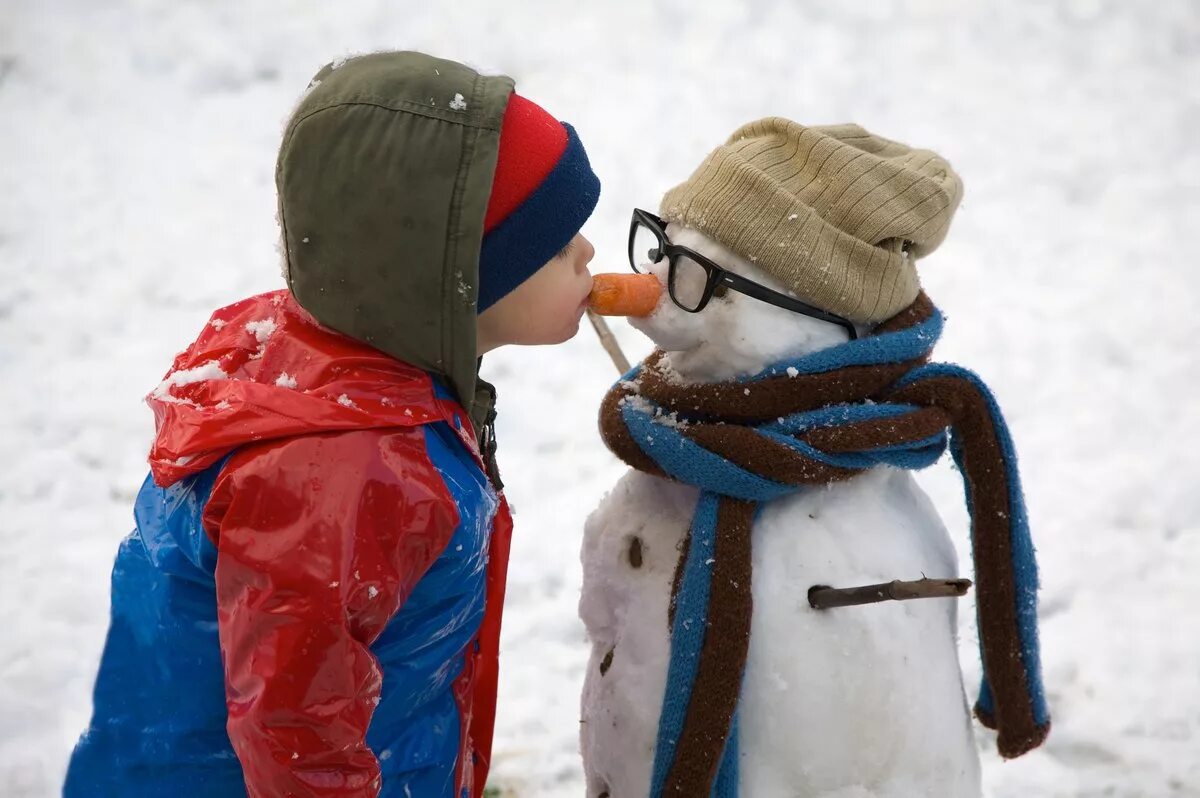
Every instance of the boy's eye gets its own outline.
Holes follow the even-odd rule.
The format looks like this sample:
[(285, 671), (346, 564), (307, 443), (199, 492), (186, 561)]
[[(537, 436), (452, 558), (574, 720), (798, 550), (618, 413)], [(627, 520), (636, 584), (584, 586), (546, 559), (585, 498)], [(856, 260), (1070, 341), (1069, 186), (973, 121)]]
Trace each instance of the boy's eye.
[(564, 248), (554, 257), (561, 259), (565, 258), (573, 251), (575, 244), (574, 240), (568, 242)]

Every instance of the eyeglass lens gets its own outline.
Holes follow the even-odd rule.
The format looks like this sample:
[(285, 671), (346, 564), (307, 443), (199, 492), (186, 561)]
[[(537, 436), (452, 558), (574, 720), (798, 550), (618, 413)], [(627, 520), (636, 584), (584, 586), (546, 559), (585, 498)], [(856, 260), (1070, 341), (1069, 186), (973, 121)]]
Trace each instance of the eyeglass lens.
[(692, 311), (697, 310), (703, 302), (709, 278), (707, 269), (687, 255), (679, 254), (674, 256), (669, 279), (671, 296), (682, 308)]
[(644, 272), (647, 266), (661, 260), (663, 256), (660, 249), (661, 244), (656, 234), (643, 223), (639, 223), (635, 226), (630, 245), (630, 262), (635, 271)]

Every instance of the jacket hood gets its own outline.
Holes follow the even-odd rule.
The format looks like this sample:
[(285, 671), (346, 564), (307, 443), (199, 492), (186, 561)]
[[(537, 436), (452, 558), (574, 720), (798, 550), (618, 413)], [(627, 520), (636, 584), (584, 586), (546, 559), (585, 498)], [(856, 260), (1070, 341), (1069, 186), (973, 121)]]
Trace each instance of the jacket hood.
[(452, 424), (471, 451), (478, 455), (473, 428), (455, 401), (439, 397), (431, 375), (317, 323), (284, 289), (251, 297), (215, 311), (196, 340), (177, 356), (162, 382), (145, 398), (155, 415), (156, 436), (148, 458), (155, 483), (164, 487), (210, 466), (240, 445), (317, 432), (385, 427), (411, 427), (435, 421), (459, 421)]
[(287, 283), (297, 302), (323, 324), (424, 370), (444, 375), (471, 416), (482, 417), (478, 404), (491, 394), (477, 386), (476, 300), (483, 225), (496, 165), (501, 123), (514, 83), (507, 76), (483, 76), (464, 65), (414, 52), (384, 52), (328, 64), (317, 73), (286, 127), (277, 162), (276, 179)]

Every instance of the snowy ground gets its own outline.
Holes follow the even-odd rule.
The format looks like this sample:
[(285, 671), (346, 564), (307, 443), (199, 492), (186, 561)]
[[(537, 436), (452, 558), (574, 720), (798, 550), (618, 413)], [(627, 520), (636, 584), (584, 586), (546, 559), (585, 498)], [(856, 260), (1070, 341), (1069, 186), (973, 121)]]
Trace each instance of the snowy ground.
[[(1193, 0), (1032, 2), (654, 2), (382, 3), (0, 0), (0, 559), (0, 796), (31, 798), (56, 794), (68, 751), (89, 713), (89, 693), (106, 623), (109, 569), (118, 539), (126, 534), (153, 423), (140, 400), (216, 306), (281, 284), (276, 263), (272, 168), (282, 122), (309, 77), (325, 60), (351, 51), (417, 47), (515, 75), (521, 91), (577, 126), (605, 186), (599, 210), (585, 230), (597, 245), (596, 271), (621, 269), (630, 206), (649, 207), (741, 122), (772, 113), (811, 123), (856, 121), (881, 134), (941, 151), (964, 176), (968, 194), (945, 247), (921, 266), (926, 289), (949, 316), (941, 355), (984, 374), (1005, 406), (1019, 450), (1043, 572), (1044, 652), (1056, 730), (1042, 751), (1002, 764), (984, 733), (985, 781), (992, 796), (1200, 796), (1200, 615), (1192, 605), (1200, 558), (1200, 357), (1195, 235), (1200, 226), (1200, 7)], [(564, 348), (496, 353), (486, 367), (501, 389), (500, 458), (517, 512), (493, 783), (522, 798), (581, 795), (576, 708), (588, 651), (576, 613), (582, 519), (622, 470), (598, 441), (593, 416), (613, 369), (587, 329)], [(944, 462), (920, 477), (965, 550), (965, 520), (958, 477)], [(972, 683), (978, 668), (971, 628), (965, 627), (962, 658)], [(646, 341), (625, 326), (617, 330), (632, 355), (645, 354)]]

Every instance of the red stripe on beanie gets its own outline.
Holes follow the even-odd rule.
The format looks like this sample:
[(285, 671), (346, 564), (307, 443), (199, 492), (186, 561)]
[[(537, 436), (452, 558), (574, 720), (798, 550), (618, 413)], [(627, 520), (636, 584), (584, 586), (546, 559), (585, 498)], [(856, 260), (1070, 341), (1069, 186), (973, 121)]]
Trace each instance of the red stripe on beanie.
[(503, 118), (499, 142), (498, 157), (490, 196), (484, 220), (484, 233), (490, 232), (524, 202), (553, 170), (567, 147), (568, 137), (565, 129), (561, 123), (538, 105), (513, 92), (510, 98)]

